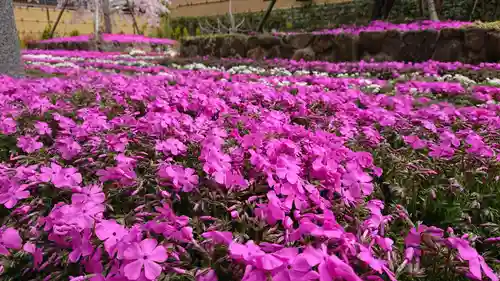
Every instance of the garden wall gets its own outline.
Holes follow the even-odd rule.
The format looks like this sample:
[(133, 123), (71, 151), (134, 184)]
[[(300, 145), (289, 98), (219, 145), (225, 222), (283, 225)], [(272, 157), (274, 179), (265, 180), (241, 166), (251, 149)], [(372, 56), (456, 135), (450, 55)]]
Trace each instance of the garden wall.
[(257, 60), (265, 58), (277, 58), (332, 61), (355, 61), (373, 59), (377, 61), (407, 61), (416, 62), (429, 60), (444, 61), (459, 61), (468, 63), (493, 62), (500, 61), (500, 31), (475, 28), (468, 28), (464, 29), (452, 29), (413, 31), (404, 32), (395, 30), (376, 32), (362, 32), (358, 35), (344, 34), (315, 34), (307, 33), (277, 36), (265, 35), (256, 36), (234, 35), (207, 37), (197, 37), (181, 40), (181, 46), (180, 55), (184, 57), (206, 56), (251, 58)]

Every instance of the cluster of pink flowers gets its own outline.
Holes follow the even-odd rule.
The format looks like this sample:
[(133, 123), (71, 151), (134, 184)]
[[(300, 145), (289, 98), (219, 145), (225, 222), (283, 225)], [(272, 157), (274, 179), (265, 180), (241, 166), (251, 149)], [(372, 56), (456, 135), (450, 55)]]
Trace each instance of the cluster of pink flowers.
[[(467, 26), (472, 24), (471, 22), (451, 21), (432, 21), (427, 20), (423, 21), (419, 21), (410, 23), (400, 24), (394, 24), (389, 22), (381, 21), (375, 21), (366, 26), (344, 26), (339, 28), (322, 30), (313, 32), (315, 34), (340, 34), (344, 33), (351, 34), (358, 34), (361, 32), (365, 32), (384, 31), (389, 30), (410, 31), (427, 30), (431, 29), (434, 30), (438, 30), (448, 28), (459, 28)], [(287, 33), (290, 34), (295, 34), (293, 33)]]
[[(260, 281), (271, 280), (395, 280), (420, 276), (428, 259), (435, 263), (434, 270), (475, 280), (499, 280), (482, 252), (474, 248), (476, 239), (495, 244), (498, 237), (473, 237), (461, 231), (416, 223), (404, 207), (380, 200), (378, 179), (385, 175), (372, 153), (400, 139), (405, 152), (428, 162), (461, 163), (480, 163), (482, 171), (499, 164), (500, 94), (498, 88), (486, 86), (466, 87), (456, 83), (429, 81), (404, 81), (395, 85), (380, 79), (334, 78), (308, 75), (295, 77), (267, 77), (254, 74), (237, 75), (216, 71), (181, 71), (158, 66), (155, 76), (128, 76), (87, 71), (61, 78), (21, 79), (0, 78), (0, 133), (5, 142), (0, 148), (0, 207), (5, 214), (0, 227), (0, 259), (2, 274), (29, 279), (33, 274), (44, 280), (102, 281), (165, 280), (181, 275), (200, 281), (231, 280)], [(452, 98), (474, 99), (474, 104), (454, 105)], [(372, 93), (374, 85), (389, 92)], [(129, 67), (135, 71), (145, 71), (138, 67)], [(440, 172), (426, 170), (426, 175)], [(416, 160), (408, 165), (419, 166)]]

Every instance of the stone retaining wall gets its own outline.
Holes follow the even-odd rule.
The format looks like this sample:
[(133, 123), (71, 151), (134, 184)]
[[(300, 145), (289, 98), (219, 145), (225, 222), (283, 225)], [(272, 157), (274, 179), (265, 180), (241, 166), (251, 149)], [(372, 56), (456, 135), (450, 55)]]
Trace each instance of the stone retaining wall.
[(500, 31), (475, 28), (466, 28), (464, 29), (452, 29), (413, 31), (404, 32), (395, 30), (376, 32), (362, 32), (358, 35), (344, 34), (315, 34), (307, 33), (281, 36), (263, 35), (256, 36), (234, 35), (207, 37), (197, 37), (181, 40), (181, 46), (180, 55), (184, 57), (206, 56), (223, 57), (251, 58), (257, 60), (268, 58), (277, 58), (331, 61), (356, 61), (373, 59), (377, 61), (406, 61), (417, 62), (429, 60), (444, 61), (458, 61), (468, 63), (493, 62), (500, 61)]

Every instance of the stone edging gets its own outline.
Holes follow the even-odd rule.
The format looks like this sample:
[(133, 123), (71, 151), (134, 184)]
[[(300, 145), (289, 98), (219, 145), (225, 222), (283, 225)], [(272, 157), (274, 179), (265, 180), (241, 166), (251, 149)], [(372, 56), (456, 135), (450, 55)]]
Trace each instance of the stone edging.
[(306, 33), (280, 36), (264, 35), (255, 36), (235, 35), (208, 37), (197, 37), (181, 40), (180, 56), (187, 57), (203, 56), (247, 58), (258, 60), (266, 58), (276, 58), (333, 61), (354, 61), (374, 59), (376, 61), (404, 61), (417, 62), (429, 60), (444, 61), (458, 61), (466, 63), (495, 62), (500, 61), (500, 31), (477, 28), (466, 28), (462, 29), (453, 29), (410, 31), (406, 32), (395, 30), (376, 32), (362, 32), (358, 35), (346, 34), (316, 34)]

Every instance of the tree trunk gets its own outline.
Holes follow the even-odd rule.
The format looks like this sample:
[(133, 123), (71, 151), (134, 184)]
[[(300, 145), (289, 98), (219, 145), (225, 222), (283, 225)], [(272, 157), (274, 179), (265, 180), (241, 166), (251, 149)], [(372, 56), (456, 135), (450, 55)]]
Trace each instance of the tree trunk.
[(130, 4), (129, 0), (127, 0), (127, 6), (131, 14), (132, 19), (133, 23), (133, 25), (134, 33), (139, 34), (140, 34), (140, 31), (137, 22), (136, 17), (135, 19), (134, 9), (133, 5)]
[(374, 0), (372, 8), (372, 12), (371, 21), (379, 20), (382, 19), (383, 15), (383, 10), (385, 2), (384, 0)]
[(424, 5), (423, 0), (417, 0), (417, 4), (419, 13), (419, 16), (423, 18), (424, 16)]
[(434, 0), (427, 0), (429, 15), (431, 20), (434, 21), (439, 21)]
[(112, 33), (112, 25), (110, 11), (110, 1), (108, 0), (103, 0), (103, 4), (102, 7), (103, 11), (104, 27), (104, 32), (110, 34)]
[(5, 74), (17, 77), (23, 76), (23, 67), (21, 62), (19, 37), (17, 32), (14, 15), (13, 2), (12, 0), (0, 0), (0, 71), (0, 75)]
[(259, 24), (258, 28), (258, 32), (263, 32), (263, 29), (266, 22), (269, 17), (272, 10), (277, 0), (271, 0), (264, 16)]
[[(67, 7), (69, 1), (67, 0), (66, 0), (63, 5), (54, 24), (52, 27), (52, 29), (49, 36), (51, 38), (53, 38), (54, 34), (59, 23), (65, 10)], [(0, 0), (1, 1), (3, 0)]]
[(394, 5), (395, 1), (396, 0), (385, 0), (385, 2), (383, 8), (383, 19), (386, 20), (387, 20), (392, 9)]

